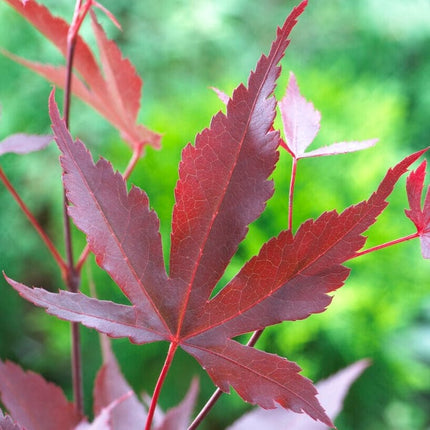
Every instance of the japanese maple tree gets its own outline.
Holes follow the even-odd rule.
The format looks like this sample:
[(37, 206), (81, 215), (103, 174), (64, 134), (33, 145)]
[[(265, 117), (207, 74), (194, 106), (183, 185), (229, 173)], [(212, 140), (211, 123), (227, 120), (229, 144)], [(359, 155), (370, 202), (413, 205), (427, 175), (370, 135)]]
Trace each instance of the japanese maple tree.
[[(333, 210), (306, 221), (294, 232), (292, 228), (293, 196), (298, 159), (362, 150), (374, 144), (376, 139), (359, 142), (343, 142), (305, 152), (319, 130), (320, 114), (300, 93), (296, 79), (292, 73), (285, 97), (277, 103), (273, 93), (281, 70), (279, 64), (289, 43), (290, 33), (308, 3), (304, 0), (293, 10), (277, 33), (268, 55), (261, 56), (246, 85), (238, 85), (230, 98), (217, 89), (227, 111), (215, 114), (209, 127), (197, 135), (194, 144), (188, 144), (182, 152), (172, 218), (170, 257), (168, 265), (164, 260), (158, 219), (145, 192), (134, 185), (128, 191), (127, 180), (146, 144), (159, 147), (160, 135), (137, 123), (142, 83), (130, 62), (123, 58), (115, 43), (107, 38), (92, 9), (99, 8), (116, 23), (111, 14), (96, 1), (78, 2), (71, 25), (51, 15), (47, 9), (33, 1), (5, 0), (47, 37), (66, 56), (66, 66), (50, 66), (10, 56), (65, 89), (64, 114), (60, 114), (53, 89), (49, 99), (49, 110), (54, 138), (61, 152), (60, 160), (63, 173), (67, 258), (63, 259), (1, 171), (1, 178), (39, 233), (60, 267), (67, 289), (54, 294), (42, 288), (31, 288), (6, 276), (7, 281), (24, 298), (59, 318), (84, 325), (112, 338), (128, 337), (135, 345), (166, 340), (170, 346), (148, 407), (143, 405), (122, 376), (107, 339), (103, 338), (103, 366), (98, 375), (94, 390), (95, 420), (90, 424), (84, 416), (79, 395), (79, 337), (75, 338), (75, 400), (70, 404), (57, 387), (9, 362), (0, 364), (0, 395), (12, 418), (0, 414), (0, 427), (6, 429), (45, 429), (49, 428), (102, 429), (151, 428), (153, 423), (158, 429), (197, 428), (221, 392), (229, 392), (232, 386), (246, 402), (279, 412), (281, 408), (304, 414), (326, 426), (333, 427), (334, 412), (328, 415), (316, 396), (318, 392), (310, 380), (301, 375), (299, 366), (283, 357), (255, 349), (254, 344), (265, 328), (286, 321), (295, 321), (326, 310), (332, 299), (331, 293), (343, 285), (351, 270), (343, 264), (361, 254), (420, 236), (424, 257), (428, 259), (429, 194), (420, 208), (426, 166), (424, 161), (407, 179), (407, 190), (410, 206), (406, 213), (417, 227), (417, 233), (362, 251), (366, 239), (363, 235), (388, 205), (387, 200), (398, 180), (423, 153), (425, 149), (408, 156), (388, 171), (374, 193), (368, 198), (339, 213)], [(278, 162), (280, 145), (293, 157), (290, 191), (288, 228), (268, 241), (216, 295), (214, 290), (248, 231), (248, 226), (260, 216), (274, 191), (271, 176)], [(109, 161), (101, 159), (95, 163), (84, 143), (70, 134), (68, 114), (72, 92), (99, 112), (118, 129), (134, 153), (124, 174), (115, 171)], [(218, 389), (213, 398), (190, 425), (197, 384), (193, 382), (187, 395), (180, 405), (165, 414), (157, 414), (157, 406), (162, 387), (178, 347), (193, 356), (206, 371)], [(89, 251), (94, 253), (98, 265), (106, 271), (128, 299), (129, 306), (87, 296), (79, 292), (79, 275)], [(51, 140), (51, 136), (16, 135), (0, 143), (0, 153), (39, 150)], [(100, 55), (100, 66), (89, 47), (78, 34), (81, 23), (89, 12)], [(69, 217), (86, 236), (88, 245), (76, 263), (72, 257), (72, 242), (68, 227)], [(282, 137), (274, 127), (277, 105), (280, 110), (284, 129)], [(254, 332), (246, 346), (236, 340), (236, 336)], [(39, 406), (57, 399), (54, 413)], [(284, 418), (266, 415), (267, 419), (279, 424)], [(341, 377), (347, 387), (352, 380)], [(357, 374), (366, 366), (362, 363)]]

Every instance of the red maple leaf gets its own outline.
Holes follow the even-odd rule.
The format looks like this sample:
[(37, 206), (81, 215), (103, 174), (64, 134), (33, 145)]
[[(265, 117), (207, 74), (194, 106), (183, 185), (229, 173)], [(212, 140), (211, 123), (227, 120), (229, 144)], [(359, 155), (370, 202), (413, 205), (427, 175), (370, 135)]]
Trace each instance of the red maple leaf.
[[(75, 71), (72, 82), (72, 93), (94, 108), (119, 130), (123, 139), (136, 151), (141, 152), (143, 146), (149, 144), (158, 148), (160, 144), (161, 136), (140, 124), (136, 124), (142, 89), (142, 81), (131, 62), (123, 57), (117, 45), (108, 38), (92, 13), (93, 30), (95, 34), (102, 67), (99, 66), (91, 50), (82, 38), (78, 35), (74, 58)], [(67, 52), (67, 37), (69, 29), (69, 24), (60, 18), (53, 16), (46, 7), (33, 1), (24, 4), (19, 0), (5, 0), (60, 50), (66, 58)], [(63, 88), (66, 81), (66, 68), (62, 66), (52, 66), (26, 60), (6, 52), (9, 57), (31, 69), (59, 87)]]
[(56, 141), (62, 152), (63, 178), (70, 206), (69, 212), (77, 226), (83, 231), (99, 265), (106, 270), (130, 301), (131, 307), (63, 291), (57, 294), (38, 288), (29, 288), (11, 279), (7, 280), (22, 296), (60, 318), (81, 323), (113, 337), (128, 337), (132, 342), (140, 344), (161, 340), (171, 342), (170, 352), (180, 347), (196, 358), (220, 389), (228, 393), (230, 385), (247, 401), (268, 409), (280, 406), (304, 413), (332, 427), (331, 422), (316, 398), (316, 391), (311, 382), (299, 374), (301, 368), (284, 358), (245, 346), (232, 339), (236, 336), (288, 320), (303, 319), (313, 313), (323, 312), (332, 300), (329, 293), (342, 286), (349, 273), (343, 263), (353, 257), (366, 241), (362, 235), (387, 205), (386, 200), (398, 179), (424, 151), (409, 156), (388, 172), (378, 189), (369, 199), (347, 209), (340, 214), (334, 211), (324, 213), (316, 220), (307, 220), (294, 235), (289, 229), (270, 240), (214, 298), (211, 294), (247, 232), (249, 224), (260, 215), (273, 192), (273, 183), (268, 180), (278, 159), (279, 132), (272, 131), (276, 102), (272, 95), (280, 70), (278, 65), (288, 44), (288, 35), (307, 4), (305, 0), (292, 13), (279, 31), (268, 56), (262, 56), (248, 82), (248, 88), (240, 84), (228, 103), (226, 115), (219, 111), (212, 120), (210, 127), (197, 136), (195, 146), (189, 145), (183, 151), (175, 194), (176, 201), (173, 212), (169, 274), (165, 271), (158, 217), (150, 209), (147, 195), (134, 185), (128, 193), (124, 178), (103, 158), (95, 164), (82, 142), (73, 140), (60, 117), (52, 95), (50, 101), (50, 112)]

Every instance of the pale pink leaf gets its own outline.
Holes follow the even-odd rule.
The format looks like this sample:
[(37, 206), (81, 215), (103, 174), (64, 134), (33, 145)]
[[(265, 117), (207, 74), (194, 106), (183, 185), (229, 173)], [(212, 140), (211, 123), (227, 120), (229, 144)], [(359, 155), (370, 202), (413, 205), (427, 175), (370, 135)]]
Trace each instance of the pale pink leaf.
[(217, 95), (220, 100), (227, 106), (228, 102), (229, 102), (230, 98), (227, 94), (215, 87), (211, 87), (211, 88)]
[(0, 430), (25, 430), (19, 425), (15, 423), (14, 422), (11, 417), (6, 414), (5, 416), (0, 409)]
[(359, 142), (357, 141), (336, 143), (313, 150), (309, 152), (305, 152), (308, 147), (313, 141), (319, 131), (320, 125), (321, 115), (319, 111), (315, 109), (312, 103), (307, 101), (301, 94), (294, 74), (290, 72), (290, 79), (285, 95), (279, 103), (286, 141), (281, 140), (281, 145), (291, 153), (293, 157), (297, 159), (311, 157), (331, 155), (353, 152), (371, 147), (377, 142), (377, 139), (372, 139)]
[(97, 375), (94, 387), (94, 412), (96, 415), (118, 398), (130, 393), (130, 396), (118, 405), (112, 412), (112, 425), (114, 430), (141, 430), (143, 424), (146, 420), (147, 414), (145, 408), (132, 391), (132, 389), (125, 379), (120, 369), (117, 361), (112, 351), (109, 339), (104, 336), (102, 337), (103, 365)]
[(373, 146), (377, 143), (378, 139), (368, 139), (370, 140), (361, 141), (341, 142), (322, 147), (302, 154), (300, 158), (313, 157), (331, 155), (347, 153), (353, 152), (361, 150), (366, 149)]
[(165, 414), (163, 419), (160, 425), (156, 427), (156, 430), (186, 430), (190, 422), (191, 415), (194, 407), (197, 395), (198, 389), (198, 379), (193, 379), (192, 383), (186, 396), (181, 403), (177, 406), (171, 409)]
[(9, 136), (0, 143), (0, 156), (7, 153), (24, 154), (44, 149), (53, 139), (53, 135), (39, 135), (17, 134)]
[(307, 101), (300, 93), (296, 79), (293, 73), (290, 73), (289, 83), (285, 95), (279, 103), (286, 141), (289, 150), (297, 159), (302, 157), (306, 149), (312, 142), (319, 131), (321, 115), (314, 107), (312, 103)]

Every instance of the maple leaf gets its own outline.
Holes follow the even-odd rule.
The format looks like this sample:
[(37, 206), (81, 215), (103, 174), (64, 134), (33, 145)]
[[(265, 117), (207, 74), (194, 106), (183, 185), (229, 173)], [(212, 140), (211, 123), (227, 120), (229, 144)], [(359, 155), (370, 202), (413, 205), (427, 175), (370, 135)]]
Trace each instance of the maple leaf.
[(307, 101), (300, 93), (296, 78), (292, 72), (290, 72), (290, 77), (285, 96), (279, 101), (279, 107), (284, 128), (285, 142), (281, 139), (280, 144), (296, 159), (353, 152), (373, 146), (378, 141), (375, 139), (357, 142), (341, 142), (322, 147), (309, 152), (305, 152), (306, 148), (310, 145), (318, 133), (320, 126), (321, 115), (319, 111), (315, 109), (312, 103)]
[(9, 136), (0, 142), (0, 156), (7, 153), (25, 154), (43, 149), (53, 140), (53, 135), (35, 135), (21, 134), (20, 133)]
[[(142, 89), (142, 81), (131, 62), (123, 57), (119, 49), (115, 43), (107, 38), (103, 30), (96, 20), (95, 14), (91, 10), (92, 23), (100, 55), (102, 68), (99, 67), (91, 50), (82, 38), (78, 35), (74, 57), (74, 64), (75, 70), (72, 81), (72, 93), (94, 108), (119, 130), (123, 139), (136, 151), (141, 151), (144, 145), (149, 144), (157, 148), (160, 146), (161, 136), (140, 124), (136, 124)], [(34, 1), (24, 4), (19, 0), (6, 0), (13, 8), (25, 18), (61, 51), (65, 58), (67, 54), (67, 36), (69, 29), (69, 24), (60, 18), (52, 16), (48, 9)], [(59, 87), (63, 88), (66, 81), (66, 68), (62, 66), (52, 66), (26, 60), (9, 53), (2, 51), (9, 57), (38, 73)]]
[(423, 209), (421, 209), (421, 202), (426, 172), (426, 161), (423, 161), (418, 168), (410, 173), (407, 179), (407, 193), (410, 209), (405, 211), (406, 214), (416, 226), (420, 240), (423, 258), (430, 259), (430, 187), (428, 187), (424, 202)]
[(14, 421), (27, 430), (45, 430), (72, 429), (79, 424), (83, 417), (78, 414), (72, 403), (68, 402), (60, 388), (44, 380), (41, 376), (31, 372), (25, 372), (20, 367), (13, 363), (9, 362), (4, 363), (0, 361), (0, 393), (2, 402), (8, 410)]
[(96, 416), (92, 423), (88, 423), (77, 411), (73, 403), (68, 402), (60, 388), (53, 384), (46, 381), (39, 375), (32, 372), (25, 372), (16, 364), (9, 362), (0, 362), (0, 395), (2, 402), (9, 411), (16, 424), (8, 417), (0, 416), (0, 430), (56, 430), (60, 429), (81, 430), (112, 430), (111, 421), (111, 416), (115, 408), (129, 396), (125, 395), (112, 401), (95, 414)]
[(195, 146), (187, 145), (183, 152), (175, 194), (176, 202), (173, 211), (169, 276), (165, 269), (157, 216), (149, 207), (148, 196), (134, 185), (128, 193), (124, 178), (105, 160), (101, 159), (95, 164), (82, 142), (73, 140), (60, 117), (52, 94), (50, 100), (50, 112), (56, 141), (62, 153), (63, 180), (71, 206), (69, 212), (77, 226), (83, 231), (99, 265), (106, 270), (130, 301), (131, 306), (93, 299), (82, 294), (63, 291), (57, 294), (38, 288), (31, 288), (7, 278), (8, 282), (25, 298), (60, 318), (82, 323), (112, 337), (126, 337), (138, 344), (167, 339), (175, 349), (179, 346), (196, 358), (220, 389), (228, 393), (231, 385), (244, 400), (269, 409), (280, 405), (332, 426), (331, 422), (316, 398), (316, 391), (311, 382), (299, 374), (301, 368), (284, 358), (245, 346), (233, 340), (235, 336), (284, 321), (305, 318), (313, 313), (325, 311), (332, 298), (327, 294), (342, 286), (350, 271), (341, 264), (353, 257), (366, 241), (362, 235), (387, 205), (386, 200), (398, 179), (424, 151), (409, 156), (388, 172), (378, 189), (369, 199), (347, 209), (340, 214), (334, 211), (325, 213), (317, 219), (304, 222), (295, 235), (289, 230), (270, 240), (214, 298), (209, 297), (248, 230), (248, 225), (260, 215), (273, 192), (273, 183), (268, 180), (278, 159), (279, 132), (271, 131), (277, 104), (272, 95), (280, 70), (278, 65), (288, 44), (288, 36), (307, 3), (303, 1), (292, 13), (279, 31), (268, 56), (262, 56), (248, 82), (248, 89), (243, 84), (237, 88), (227, 106), (227, 115), (220, 112), (213, 117), (210, 127), (197, 136)]

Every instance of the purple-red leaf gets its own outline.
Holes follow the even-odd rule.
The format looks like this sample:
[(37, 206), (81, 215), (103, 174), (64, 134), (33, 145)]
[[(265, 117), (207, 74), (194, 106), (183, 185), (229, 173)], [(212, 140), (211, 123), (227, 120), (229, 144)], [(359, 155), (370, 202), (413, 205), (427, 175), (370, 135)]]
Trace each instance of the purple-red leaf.
[(426, 161), (423, 161), (417, 169), (409, 174), (407, 181), (407, 192), (410, 209), (405, 211), (406, 215), (410, 218), (415, 225), (420, 238), (422, 254), (425, 259), (430, 259), (430, 187), (427, 188), (423, 209), (421, 207), (421, 201), (423, 192), (424, 182), (426, 174)]
[(142, 343), (163, 339), (181, 347), (196, 358), (223, 391), (229, 391), (231, 386), (246, 400), (266, 408), (275, 408), (278, 404), (298, 412), (304, 412), (329, 426), (331, 422), (316, 398), (316, 392), (310, 381), (298, 374), (301, 368), (283, 358), (244, 346), (232, 340), (234, 336), (283, 321), (304, 318), (313, 313), (323, 311), (332, 300), (328, 293), (342, 286), (349, 272), (343, 263), (356, 255), (365, 242), (363, 234), (387, 205), (386, 201), (398, 179), (424, 151), (409, 156), (388, 172), (377, 190), (369, 199), (347, 209), (342, 213), (328, 212), (303, 224), (295, 235), (286, 230), (265, 244), (258, 255), (249, 261), (232, 281), (212, 299), (211, 294), (251, 223), (260, 215), (273, 191), (273, 183), (268, 180), (278, 158), (277, 149), (279, 134), (271, 130), (275, 113), (275, 102), (272, 95), (279, 72), (278, 64), (288, 44), (289, 33), (306, 5), (305, 0), (292, 13), (278, 33), (269, 55), (261, 58), (249, 79), (249, 87), (239, 86), (228, 103), (227, 114), (219, 113), (213, 118), (210, 127), (197, 136), (195, 145), (184, 148), (175, 194), (176, 202), (173, 213), (169, 278), (164, 265), (158, 217), (150, 210), (147, 195), (135, 186), (128, 192), (125, 180), (103, 158), (95, 164), (82, 142), (73, 140), (60, 117), (52, 95), (50, 101), (50, 112), (56, 141), (62, 153), (63, 178), (70, 206), (69, 212), (75, 223), (85, 234), (98, 264), (106, 270), (131, 302), (131, 307), (92, 299), (80, 294), (64, 293), (54, 294), (9, 280), (22, 296), (61, 318), (82, 323), (115, 337), (128, 336), (133, 342)]
[(53, 135), (37, 135), (17, 134), (9, 136), (0, 143), (0, 156), (7, 153), (26, 154), (32, 152), (41, 150), (45, 148), (53, 139)]
[(290, 73), (290, 79), (285, 95), (279, 103), (286, 142), (281, 141), (281, 145), (291, 153), (294, 158), (298, 159), (308, 157), (312, 157), (352, 152), (364, 149), (373, 146), (378, 140), (374, 139), (358, 142), (341, 142), (319, 148), (309, 152), (304, 152), (312, 142), (318, 133), (320, 126), (321, 115), (319, 111), (315, 109), (312, 103), (307, 101), (300, 93), (296, 79), (293, 73)]
[(303, 2), (294, 9), (282, 27), (278, 29), (276, 39), (273, 43), (269, 55), (261, 57), (254, 72), (250, 75), (247, 88), (241, 84), (235, 91), (228, 104), (226, 116), (220, 112), (213, 117), (210, 127), (197, 136), (195, 146), (188, 145), (184, 150), (179, 168), (179, 179), (175, 191), (176, 202), (173, 210), (170, 259), (170, 276), (183, 282), (184, 286), (175, 296), (176, 306), (180, 310), (178, 325), (179, 329), (205, 303), (248, 230), (248, 225), (260, 215), (273, 192), (273, 182), (268, 180), (278, 158), (277, 148), (279, 141), (279, 133), (270, 131), (275, 115), (275, 100), (272, 94), (281, 69), (277, 66), (289, 43), (288, 37), (298, 18), (308, 2)]
[[(297, 415), (278, 407), (278, 408), (271, 410), (256, 409), (244, 415), (228, 428), (228, 430), (259, 430), (263, 428), (267, 430), (289, 429), (294, 430), (327, 430), (327, 426), (312, 420), (306, 415)], [(340, 371), (326, 380), (317, 383), (318, 397), (325, 408), (328, 416), (334, 421), (341, 411), (344, 399), (348, 392), (351, 385), (369, 365), (368, 361), (362, 360)]]
[(68, 402), (60, 388), (44, 380), (41, 376), (31, 372), (25, 372), (18, 366), (10, 362), (0, 362), (0, 390), (1, 400), (9, 412), (14, 421), (27, 430), (47, 430), (72, 429), (81, 421), (82, 417), (78, 415), (73, 404)]
[(152, 331), (165, 338), (169, 338), (169, 322), (160, 315), (160, 309), (168, 306), (168, 300), (161, 290), (160, 285), (168, 282), (165, 270), (159, 228), (159, 221), (155, 213), (149, 209), (148, 198), (144, 192), (133, 186), (128, 194), (126, 184), (120, 173), (114, 173), (111, 164), (101, 159), (95, 166), (88, 151), (80, 141), (73, 142), (71, 137), (60, 117), (52, 94), (50, 100), (50, 109), (56, 141), (63, 154), (61, 161), (64, 171), (64, 180), (68, 199), (72, 204), (69, 211), (77, 226), (87, 234), (88, 242), (97, 259), (97, 263), (109, 273), (135, 307), (137, 321), (140, 321)]
[(86, 296), (80, 293), (72, 293), (61, 290), (58, 294), (52, 293), (40, 288), (30, 288), (11, 279), (6, 276), (6, 280), (18, 291), (20, 295), (38, 306), (46, 308), (46, 311), (50, 314), (69, 321), (79, 322), (88, 327), (93, 328), (112, 337), (128, 337), (132, 342), (140, 344), (165, 339), (150, 326), (145, 319), (139, 319), (135, 310), (133, 307), (95, 299)]
[[(78, 36), (74, 56), (74, 66), (76, 70), (72, 82), (72, 92), (95, 109), (120, 131), (121, 135), (135, 151), (141, 152), (143, 145), (148, 144), (158, 148), (160, 144), (161, 136), (140, 124), (136, 124), (137, 116), (140, 105), (142, 82), (129, 60), (123, 58), (120, 51), (113, 41), (108, 40), (105, 34), (93, 15), (93, 26), (101, 58), (102, 68), (99, 67), (92, 52), (82, 38)], [(67, 36), (69, 29), (69, 24), (60, 18), (52, 16), (48, 9), (34, 1), (24, 4), (19, 0), (5, 0), (60, 50), (65, 58), (67, 54)], [(33, 70), (52, 82), (61, 87), (65, 85), (66, 71), (65, 67), (57, 67), (24, 60), (10, 54), (6, 53), (9, 57)]]
[(246, 401), (260, 406), (266, 409), (272, 409), (276, 407), (276, 403), (295, 412), (300, 413), (304, 412), (314, 419), (331, 425), (331, 421), (315, 398), (316, 391), (311, 381), (298, 374), (301, 370), (296, 364), (276, 355), (260, 351), (240, 344), (227, 338), (224, 342), (218, 342), (203, 337), (194, 339), (190, 343), (184, 342), (182, 346), (184, 350), (193, 355), (207, 372), (217, 386), (225, 392), (229, 392), (229, 385), (233, 386), (239, 395)]
[(332, 300), (327, 293), (341, 287), (350, 270), (341, 264), (354, 257), (355, 253), (364, 246), (365, 238), (361, 235), (376, 221), (376, 217), (387, 207), (387, 199), (397, 181), (407, 170), (408, 166), (418, 159), (426, 150), (408, 156), (387, 173), (377, 190), (368, 200), (348, 208), (340, 214), (335, 211), (324, 213), (316, 221), (308, 220), (300, 227), (295, 236), (289, 231), (285, 231), (265, 244), (258, 255), (250, 260), (233, 280), (202, 308), (189, 326), (184, 327), (184, 335), (197, 336), (208, 330), (211, 337), (231, 337), (283, 321), (302, 319), (315, 312), (322, 312)]

